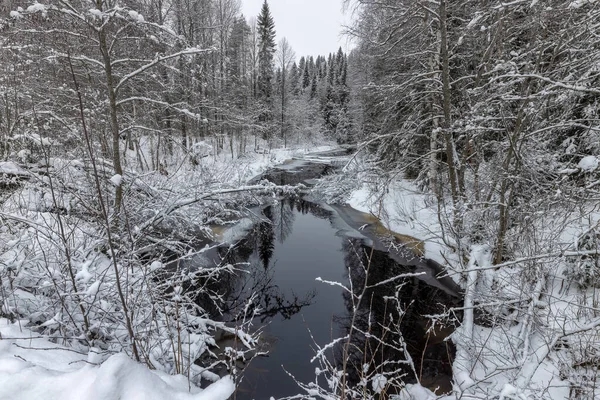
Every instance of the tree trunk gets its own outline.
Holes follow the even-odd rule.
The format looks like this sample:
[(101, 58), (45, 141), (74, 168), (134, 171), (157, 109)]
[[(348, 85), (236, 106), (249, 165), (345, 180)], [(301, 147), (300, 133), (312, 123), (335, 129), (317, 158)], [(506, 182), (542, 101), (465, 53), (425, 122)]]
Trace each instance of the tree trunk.
[(442, 104), (444, 117), (442, 121), (442, 126), (446, 149), (446, 153), (453, 206), (453, 212), (455, 229), (458, 230), (462, 224), (460, 213), (460, 199), (461, 195), (459, 190), (458, 179), (456, 154), (454, 136), (451, 130), (451, 93), (449, 69), (449, 57), (447, 33), (447, 19), (446, 0), (440, 0), (439, 9), (440, 49), (442, 84)]
[[(98, 31), (100, 49), (104, 63), (105, 76), (109, 100), (110, 125), (112, 136), (112, 151), (114, 174), (123, 176), (120, 152), (120, 132), (118, 120), (118, 114), (114, 78), (112, 72), (112, 66), (104, 27)], [(117, 185), (115, 192), (115, 213), (118, 214), (122, 205), (123, 194), (122, 185)]]

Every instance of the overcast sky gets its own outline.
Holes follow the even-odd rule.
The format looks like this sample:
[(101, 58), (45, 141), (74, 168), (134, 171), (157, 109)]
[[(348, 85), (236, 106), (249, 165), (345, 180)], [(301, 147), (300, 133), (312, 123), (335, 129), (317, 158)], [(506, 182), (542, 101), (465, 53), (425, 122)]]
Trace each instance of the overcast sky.
[[(296, 53), (298, 59), (302, 56), (311, 55), (316, 56), (321, 54), (326, 55), (337, 50), (341, 45), (344, 50), (347, 50), (346, 39), (340, 35), (341, 27), (345, 20), (342, 10), (342, 0), (269, 0), (268, 3), (275, 22), (275, 28), (277, 36), (276, 40), (277, 44), (281, 38), (286, 37), (288, 41)], [(243, 13), (246, 18), (257, 16), (262, 6), (263, 0), (241, 0)]]

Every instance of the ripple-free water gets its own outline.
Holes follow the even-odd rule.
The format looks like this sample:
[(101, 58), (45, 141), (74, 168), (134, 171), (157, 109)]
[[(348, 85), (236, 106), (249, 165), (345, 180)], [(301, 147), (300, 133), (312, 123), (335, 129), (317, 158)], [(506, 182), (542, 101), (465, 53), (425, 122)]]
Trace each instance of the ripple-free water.
[[(269, 356), (255, 358), (245, 369), (243, 381), (236, 395), (236, 399), (265, 399), (296, 395), (301, 391), (290, 374), (303, 383), (314, 381), (316, 364), (310, 362), (316, 351), (315, 341), (321, 347), (334, 339), (347, 334), (352, 314), (352, 297), (341, 288), (316, 281), (318, 277), (328, 281), (337, 281), (349, 287), (349, 275), (356, 291), (364, 285), (366, 277), (364, 266), (369, 266), (368, 285), (384, 281), (399, 274), (412, 272), (419, 260), (412, 260), (412, 266), (404, 266), (391, 259), (385, 252), (373, 251), (359, 239), (342, 236), (330, 221), (331, 213), (310, 202), (290, 197), (264, 209), (265, 222), (257, 225), (227, 256), (229, 262), (247, 262), (246, 271), (228, 284), (227, 297), (232, 315), (244, 305), (244, 301), (253, 293), (257, 294), (256, 302), (262, 313), (254, 322), (258, 325), (264, 324), (262, 339), (269, 344)], [(367, 291), (356, 321), (360, 328), (382, 335), (382, 326), (396, 326), (402, 332), (423, 384), (433, 388), (440, 386), (447, 391), (451, 374), (449, 359), (454, 351), (440, 340), (426, 336), (427, 320), (421, 316), (441, 311), (441, 304), (450, 305), (456, 300), (444, 291), (426, 284), (423, 280), (413, 278), (409, 280), (391, 282)], [(354, 350), (348, 355), (350, 368), (358, 367), (349, 373), (351, 378), (357, 379), (365, 359), (376, 362), (404, 361), (403, 355), (390, 349), (378, 349), (361, 335), (355, 335), (352, 341)], [(328, 352), (329, 358), (334, 364), (342, 364), (342, 355), (338, 347), (335, 354)], [(415, 374), (405, 367), (405, 382), (415, 382)], [(395, 310), (397, 304), (408, 311), (401, 317)], [(397, 303), (383, 299), (397, 294)], [(400, 337), (388, 336), (388, 341), (397, 341)]]

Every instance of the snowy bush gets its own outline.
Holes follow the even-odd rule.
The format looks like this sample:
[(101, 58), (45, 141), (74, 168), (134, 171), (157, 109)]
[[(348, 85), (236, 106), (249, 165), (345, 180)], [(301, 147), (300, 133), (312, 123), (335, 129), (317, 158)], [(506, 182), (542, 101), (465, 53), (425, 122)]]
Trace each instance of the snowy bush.
[(321, 180), (315, 187), (313, 191), (320, 199), (326, 203), (335, 204), (343, 204), (347, 201), (353, 190), (355, 190), (359, 184), (359, 181), (356, 175), (348, 174), (341, 175), (335, 175)]
[[(31, 174), (32, 179), (3, 200), (0, 215), (0, 316), (24, 323), (30, 330), (84, 354), (96, 348), (100, 352), (98, 363), (115, 353), (123, 352), (153, 368), (172, 374), (183, 374), (192, 382), (199, 383), (202, 378), (214, 379), (209, 370), (223, 364), (225, 370), (232, 369), (238, 357), (250, 358), (258, 334), (247, 334), (252, 315), (240, 315), (236, 326), (214, 321), (215, 316), (207, 310), (219, 310), (222, 299), (209, 289), (225, 275), (234, 274), (234, 267), (228, 264), (195, 265), (188, 260), (212, 247), (194, 248), (204, 231), (203, 221), (209, 218), (208, 211), (216, 215), (236, 206), (236, 200), (209, 199), (206, 192), (191, 193), (189, 176), (187, 186), (180, 184), (179, 179), (158, 177), (149, 185), (151, 176), (143, 183), (129, 174), (117, 183), (127, 187), (125, 194), (127, 213), (122, 219), (102, 213), (103, 204), (113, 213), (112, 203), (104, 203), (95, 196), (94, 183), (88, 163), (51, 159), (44, 175)], [(238, 350), (216, 356), (209, 349), (216, 345), (213, 337), (216, 332), (225, 332), (237, 338)], [(101, 191), (111, 194), (116, 188), (114, 174), (104, 173), (99, 176)], [(208, 193), (241, 193), (244, 189), (228, 189), (216, 185)], [(271, 194), (273, 187), (265, 185), (248, 189)], [(211, 362), (204, 368), (194, 363), (203, 356)], [(182, 191), (171, 200), (174, 190)]]
[[(600, 287), (600, 260), (598, 254), (582, 254), (575, 257), (569, 258), (565, 272), (565, 276), (578, 284), (580, 288)], [(600, 248), (600, 233), (596, 228), (592, 228), (581, 235), (577, 241), (576, 246), (577, 251), (584, 253), (588, 252), (590, 253), (597, 252)]]
[(199, 165), (202, 159), (210, 156), (214, 154), (213, 145), (205, 141), (201, 141), (196, 143), (191, 147), (190, 152), (190, 162), (194, 165)]

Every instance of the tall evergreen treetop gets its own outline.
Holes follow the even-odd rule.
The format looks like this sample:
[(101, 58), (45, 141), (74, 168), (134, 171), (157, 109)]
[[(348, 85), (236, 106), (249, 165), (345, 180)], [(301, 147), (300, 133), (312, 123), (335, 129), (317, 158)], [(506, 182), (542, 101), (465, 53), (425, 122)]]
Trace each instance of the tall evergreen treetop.
[(305, 67), (303, 72), (302, 87), (304, 89), (306, 89), (310, 84), (310, 79), (309, 64), (307, 63), (306, 62)]
[(275, 24), (268, 5), (267, 0), (265, 0), (257, 19), (257, 24), (259, 39), (259, 70), (258, 87), (259, 95), (268, 102), (272, 101), (273, 71), (273, 61), (276, 48), (275, 37)]
[(305, 58), (306, 57), (302, 56), (299, 61), (298, 67), (300, 71), (304, 71), (305, 67)]
[(335, 79), (335, 67), (334, 62), (329, 62), (331, 63), (328, 63), (329, 68), (328, 75), (328, 83), (331, 87), (334, 83)]

